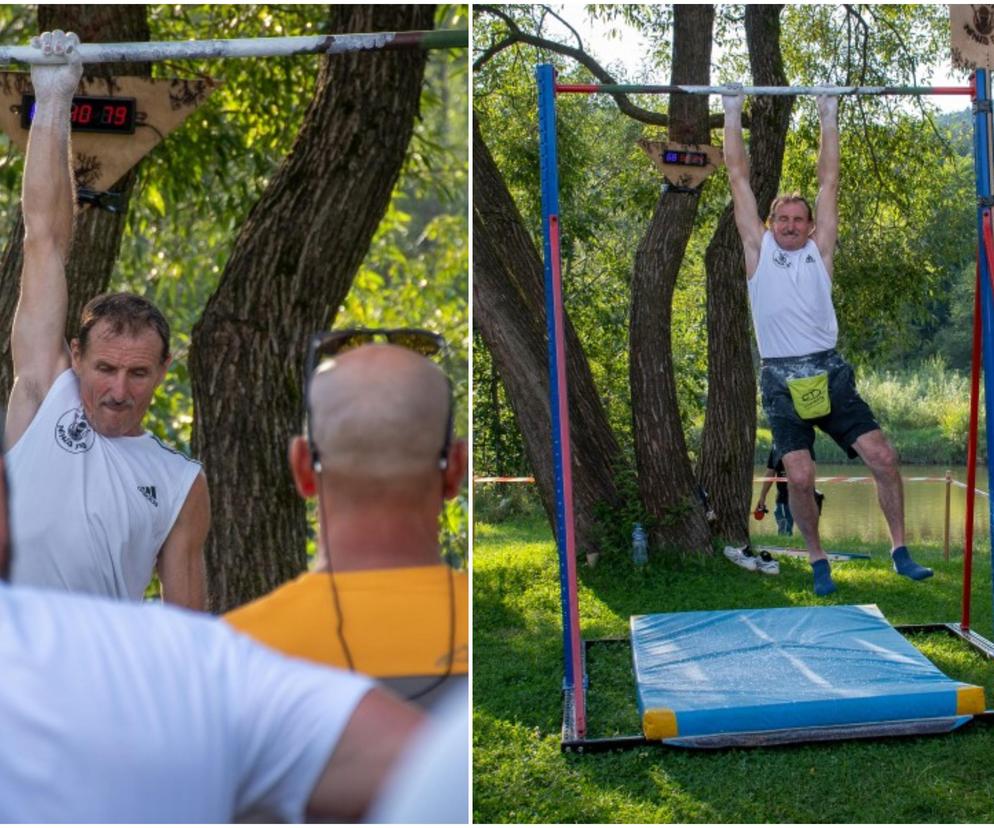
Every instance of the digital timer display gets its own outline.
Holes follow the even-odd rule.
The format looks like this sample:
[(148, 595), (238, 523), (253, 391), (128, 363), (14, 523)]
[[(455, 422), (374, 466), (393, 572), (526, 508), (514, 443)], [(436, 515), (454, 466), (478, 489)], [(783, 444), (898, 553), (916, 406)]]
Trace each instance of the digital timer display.
[(708, 162), (707, 154), (689, 151), (665, 150), (663, 154), (663, 159), (664, 163), (686, 166), (697, 166), (702, 167), (707, 166)]
[[(75, 96), (72, 100), (70, 119), (72, 132), (96, 132), (126, 134), (133, 134), (135, 130), (136, 98)], [(35, 95), (26, 94), (21, 97), (21, 127), (29, 129), (35, 113)]]

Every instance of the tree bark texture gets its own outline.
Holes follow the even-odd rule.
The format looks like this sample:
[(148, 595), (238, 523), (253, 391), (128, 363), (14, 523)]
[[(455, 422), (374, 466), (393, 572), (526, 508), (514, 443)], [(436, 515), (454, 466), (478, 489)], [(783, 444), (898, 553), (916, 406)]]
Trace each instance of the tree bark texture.
[[(116, 261), (127, 216), (127, 208), (136, 174), (134, 167), (111, 188), (121, 194), (121, 211), (113, 213), (88, 205), (77, 209), (72, 246), (67, 267), (69, 298), (66, 332), (67, 341), (76, 335), (81, 308), (92, 297), (106, 290)], [(39, 32), (57, 28), (78, 33), (82, 42), (135, 42), (149, 40), (146, 5), (41, 5), (38, 9)], [(18, 209), (17, 223), (0, 260), (0, 352), (0, 400), (8, 399), (13, 379), (10, 345), (10, 330), (18, 299), (23, 256), (23, 223)], [(99, 86), (104, 79), (122, 75), (150, 76), (150, 66), (146, 63), (88, 65), (82, 84)]]
[[(748, 294), (742, 245), (734, 221), (731, 202), (724, 211), (706, 251), (708, 354), (708, 394), (699, 477), (718, 516), (713, 532), (739, 545), (748, 542), (748, 518), (750, 514), (756, 420), (756, 384), (752, 357)], [(793, 97), (760, 96), (752, 99), (750, 138), (750, 179), (761, 217), (766, 216), (779, 184)], [(787, 85), (780, 47), (780, 5), (748, 5), (745, 11), (745, 25), (753, 82), (757, 85)]]
[[(678, 273), (695, 220), (700, 195), (664, 188), (634, 259), (630, 335), (630, 371), (636, 460), (640, 495), (653, 524), (652, 539), (655, 544), (710, 554), (710, 533), (698, 495), (681, 422), (671, 344), (672, 302)], [(674, 10), (672, 84), (705, 84), (709, 83), (714, 9), (709, 5), (675, 5)], [(670, 97), (670, 141), (706, 145), (709, 137), (707, 96), (675, 95)]]
[[(502, 378), (521, 433), (544, 508), (555, 533), (555, 508), (543, 263), (474, 120), (473, 139), (473, 258), (474, 324), (481, 335)], [(620, 502), (613, 471), (620, 459), (620, 449), (607, 420), (582, 347), (570, 320), (564, 313), (575, 523), (577, 550), (588, 553), (599, 551), (595, 536), (597, 505), (617, 506)]]
[[(315, 94), (293, 148), (242, 226), (218, 287), (194, 329), (190, 353), (190, 371), (194, 400), (193, 448), (206, 470), (212, 501), (212, 528), (205, 551), (209, 607), (217, 613), (250, 600), (303, 571), (306, 565), (305, 504), (295, 493), (286, 458), (288, 439), (301, 431), (303, 416), (303, 364), (309, 335), (328, 327), (351, 285), (386, 208), (402, 167), (418, 110), (427, 53), (417, 50), (341, 54), (323, 59)], [(332, 6), (329, 31), (350, 32), (431, 29), (434, 21), (434, 5), (366, 6)]]

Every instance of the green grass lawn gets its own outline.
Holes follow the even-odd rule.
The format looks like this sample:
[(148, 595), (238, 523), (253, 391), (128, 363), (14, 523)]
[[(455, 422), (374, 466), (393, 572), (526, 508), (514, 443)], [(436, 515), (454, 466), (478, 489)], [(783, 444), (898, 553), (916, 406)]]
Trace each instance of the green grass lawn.
[[(989, 822), (994, 820), (994, 726), (977, 722), (949, 735), (843, 742), (791, 747), (702, 751), (652, 746), (629, 751), (582, 755), (560, 753), (562, 657), (558, 566), (548, 524), (537, 516), (496, 524), (476, 523), (473, 557), (474, 819), (478, 822), (594, 822), (617, 823), (692, 822), (861, 822), (878, 823)], [(602, 560), (596, 569), (579, 568), (581, 633), (585, 639), (626, 636), (631, 614), (691, 610), (876, 603), (892, 624), (959, 621), (962, 561), (943, 562), (941, 547), (913, 549), (916, 558), (937, 571), (931, 580), (916, 584), (891, 573), (886, 547), (832, 542), (831, 549), (873, 552), (873, 559), (832, 564), (838, 592), (826, 599), (815, 598), (806, 561), (781, 558), (781, 574), (774, 578), (738, 569), (721, 556), (654, 561), (638, 572), (629, 560)], [(588, 737), (640, 732), (628, 645), (594, 646), (589, 660)], [(994, 707), (994, 666), (952, 637), (939, 634), (914, 637), (914, 643), (950, 677), (984, 686), (989, 707)], [(974, 556), (973, 628), (992, 638), (990, 555)], [(755, 537), (754, 541), (781, 545), (774, 536)]]

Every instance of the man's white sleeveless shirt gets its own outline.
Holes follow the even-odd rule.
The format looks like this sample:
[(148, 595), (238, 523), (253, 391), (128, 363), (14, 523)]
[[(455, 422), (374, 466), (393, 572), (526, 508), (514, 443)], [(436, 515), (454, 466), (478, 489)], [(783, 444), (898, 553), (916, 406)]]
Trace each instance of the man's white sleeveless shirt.
[(76, 375), (70, 368), (58, 376), (25, 433), (5, 455), (10, 484), (11, 539), (14, 551), (11, 582), (140, 601), (149, 582), (159, 552), (174, 523), (201, 466), (146, 432), (143, 436), (108, 438), (95, 433), (85, 418)]
[(760, 356), (764, 358), (794, 357), (834, 349), (837, 343), (838, 327), (831, 295), (831, 281), (815, 242), (810, 239), (799, 251), (785, 251), (776, 242), (771, 231), (766, 231), (763, 236), (757, 269), (748, 283), (749, 297)]

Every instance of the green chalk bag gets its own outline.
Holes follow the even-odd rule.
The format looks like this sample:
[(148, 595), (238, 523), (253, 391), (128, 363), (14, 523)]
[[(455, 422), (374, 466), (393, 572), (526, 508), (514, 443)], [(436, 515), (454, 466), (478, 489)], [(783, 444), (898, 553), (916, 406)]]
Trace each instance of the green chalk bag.
[(831, 408), (829, 393), (828, 372), (811, 376), (792, 379), (786, 382), (791, 395), (795, 409), (802, 419), (813, 419), (830, 414)]

